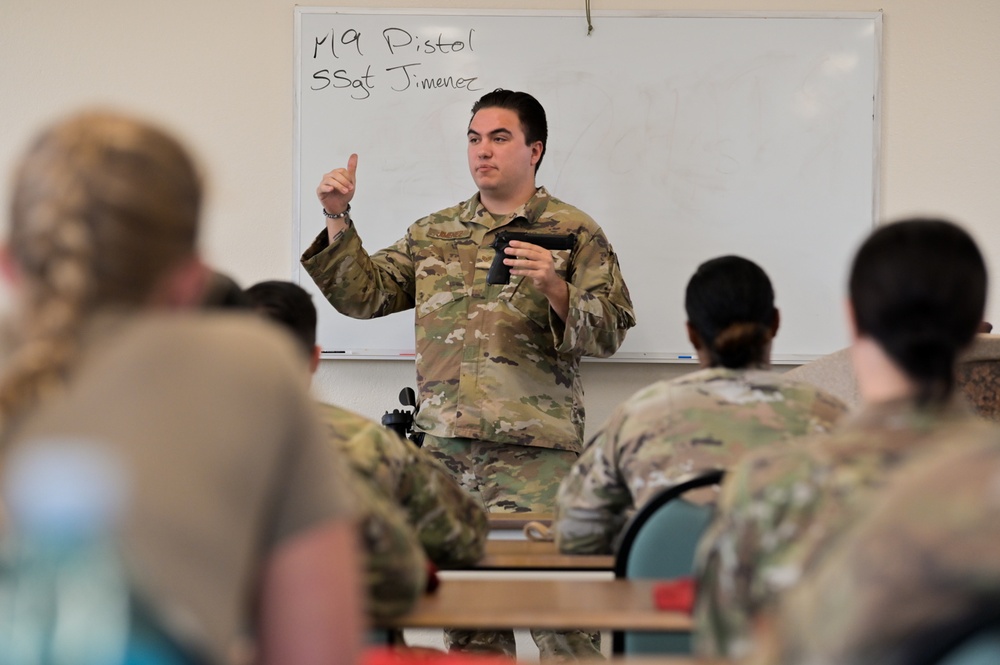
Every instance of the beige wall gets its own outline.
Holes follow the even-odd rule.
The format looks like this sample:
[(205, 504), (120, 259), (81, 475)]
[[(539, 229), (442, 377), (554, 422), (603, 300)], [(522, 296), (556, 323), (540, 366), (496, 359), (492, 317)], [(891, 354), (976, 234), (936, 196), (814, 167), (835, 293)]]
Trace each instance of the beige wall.
[[(166, 4), (116, 0), (70, 1), (0, 0), (0, 178), (6, 184), (15, 159), (29, 137), (45, 121), (82, 104), (110, 104), (149, 115), (174, 128), (195, 148), (212, 178), (203, 247), (208, 259), (243, 282), (292, 276), (292, 50), (293, 2), (285, 0), (175, 0)], [(996, 276), (1000, 250), (1000, 189), (994, 182), (1000, 170), (1000, 81), (999, 3), (994, 0), (764, 1), (593, 0), (593, 9), (858, 11), (884, 10), (884, 49), (881, 213), (885, 219), (916, 213), (945, 214), (966, 224), (981, 242)], [(315, 384), (318, 395), (375, 417), (394, 405), (400, 387), (413, 384), (413, 364), (399, 361), (326, 361)], [(675, 376), (691, 366), (591, 363), (585, 366), (591, 432), (625, 396), (661, 376)], [(581, 9), (585, 0), (479, 2), (474, 0), (386, 1), (379, 7), (516, 8)], [(987, 316), (1000, 324), (1000, 289), (993, 289)], [(0, 191), (0, 207), (7, 209), (7, 190)], [(343, 1), (335, 5), (365, 6), (373, 3)]]

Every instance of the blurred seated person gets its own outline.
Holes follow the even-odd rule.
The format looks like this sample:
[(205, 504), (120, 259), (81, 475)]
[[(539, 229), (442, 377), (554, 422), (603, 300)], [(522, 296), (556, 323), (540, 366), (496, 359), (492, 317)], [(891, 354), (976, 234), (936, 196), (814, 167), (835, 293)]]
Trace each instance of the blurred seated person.
[[(375, 620), (398, 616), (410, 610), (416, 601), (436, 579), (430, 569), (428, 560), (406, 515), (395, 502), (362, 476), (350, 471), (350, 492), (355, 497), (360, 540), (365, 556), (367, 600), (366, 609), (369, 616)], [(256, 303), (231, 277), (216, 271), (211, 276), (203, 303), (203, 307), (253, 311)], [(343, 457), (351, 469), (350, 459)]]
[[(729, 467), (750, 450), (829, 431), (846, 409), (838, 399), (808, 384), (791, 381), (770, 370), (771, 344), (780, 323), (770, 279), (758, 265), (739, 256), (724, 256), (703, 263), (688, 282), (685, 301), (688, 336), (697, 353), (702, 370), (644, 388), (618, 407), (586, 448), (560, 486), (555, 523), (556, 541), (561, 552), (580, 554), (611, 552), (616, 538), (629, 517), (656, 494), (696, 473)], [(691, 491), (685, 498), (704, 503), (715, 500), (715, 489)]]
[(791, 588), (808, 580), (817, 563), (870, 507), (899, 465), (943, 446), (960, 446), (967, 435), (973, 437), (989, 424), (975, 417), (955, 391), (955, 362), (972, 341), (983, 315), (987, 280), (984, 260), (971, 236), (957, 226), (944, 220), (912, 219), (881, 226), (866, 239), (854, 258), (849, 278), (849, 316), (852, 332), (851, 359), (863, 403), (861, 411), (846, 421), (833, 436), (817, 442), (748, 456), (727, 475), (715, 520), (700, 545), (698, 599), (696, 610), (696, 647), (705, 655), (744, 657), (753, 652), (752, 627), (762, 611)]
[(286, 338), (251, 316), (198, 312), (208, 272), (195, 252), (202, 196), (201, 179), (189, 154), (172, 136), (140, 120), (106, 111), (76, 114), (49, 127), (31, 144), (16, 173), (2, 268), (18, 297), (13, 336), (0, 377), (0, 434), (3, 458), (30, 450), (45, 440), (87, 440), (106, 445), (125, 470), (131, 490), (117, 538), (133, 595), (150, 609), (163, 633), (203, 663), (223, 665), (249, 638), (258, 664), (313, 665), (357, 662), (364, 627), (352, 497), (345, 490), (346, 466), (326, 444), (300, 376), (292, 368), (296, 351)]
[[(351, 465), (375, 491), (401, 505), (432, 563), (440, 567), (468, 567), (481, 558), (488, 530), (487, 516), (482, 506), (460, 487), (441, 463), (392, 431), (360, 415), (333, 405), (317, 403), (331, 441), (346, 457)], [(253, 307), (293, 335), (306, 362), (302, 364), (310, 378), (318, 368), (321, 350), (316, 344), (317, 312), (309, 294), (297, 284), (281, 281), (265, 281), (249, 287), (245, 294)]]
[(997, 555), (1000, 527), (1000, 430), (981, 430), (955, 442), (952, 433), (941, 433), (951, 440), (938, 452), (900, 469), (889, 486), (849, 534), (828, 553), (812, 575), (782, 597), (774, 610), (758, 622), (760, 648), (754, 652), (753, 662), (773, 664), (822, 663), (833, 665), (882, 665), (894, 663), (932, 663), (987, 630), (998, 631), (1000, 612), (1000, 559)]

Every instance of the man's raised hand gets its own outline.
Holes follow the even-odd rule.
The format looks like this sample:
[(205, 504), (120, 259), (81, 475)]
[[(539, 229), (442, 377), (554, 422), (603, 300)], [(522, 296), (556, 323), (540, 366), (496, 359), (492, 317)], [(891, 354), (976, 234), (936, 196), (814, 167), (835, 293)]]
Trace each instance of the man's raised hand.
[(328, 214), (338, 214), (346, 210), (355, 193), (356, 174), (358, 158), (358, 154), (352, 154), (348, 161), (347, 168), (339, 168), (329, 172), (324, 175), (316, 191), (319, 201)]

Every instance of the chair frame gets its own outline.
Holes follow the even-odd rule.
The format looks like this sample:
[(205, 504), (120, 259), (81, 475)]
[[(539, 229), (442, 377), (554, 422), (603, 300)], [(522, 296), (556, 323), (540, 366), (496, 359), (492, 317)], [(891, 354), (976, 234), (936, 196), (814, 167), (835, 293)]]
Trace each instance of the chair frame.
[(623, 529), (619, 538), (615, 553), (614, 573), (616, 578), (622, 578), (626, 577), (628, 561), (632, 548), (640, 530), (645, 524), (647, 520), (665, 504), (680, 498), (689, 491), (720, 484), (725, 476), (725, 469), (716, 469), (700, 473), (686, 480), (665, 489), (656, 494), (633, 515)]
[[(614, 574), (616, 578), (626, 578), (629, 561), (635, 541), (648, 520), (666, 504), (679, 499), (685, 494), (693, 490), (720, 484), (725, 476), (725, 469), (715, 469), (698, 473), (681, 482), (666, 488), (655, 495), (634, 514), (625, 526), (619, 537), (615, 555)], [(625, 631), (614, 631), (612, 641), (612, 654), (623, 654), (625, 649)]]

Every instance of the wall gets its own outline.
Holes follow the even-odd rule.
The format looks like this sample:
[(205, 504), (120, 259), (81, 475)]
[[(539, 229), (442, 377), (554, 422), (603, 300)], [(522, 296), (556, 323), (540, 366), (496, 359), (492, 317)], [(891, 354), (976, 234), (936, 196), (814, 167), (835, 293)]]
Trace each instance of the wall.
[[(294, 2), (286, 0), (181, 0), (155, 5), (127, 0), (94, 0), (88, 3), (2, 0), (0, 16), (0, 181), (7, 183), (16, 158), (39, 125), (84, 103), (114, 105), (150, 116), (178, 131), (196, 150), (210, 176), (211, 190), (202, 247), (209, 260), (244, 283), (292, 275), (292, 35)], [(1000, 256), (1000, 190), (994, 182), (1000, 172), (1000, 87), (996, 79), (1000, 66), (1000, 4), (989, 0), (963, 0), (797, 1), (594, 0), (593, 9), (834, 11), (885, 10), (881, 214), (886, 219), (917, 213), (943, 214), (963, 222), (980, 241), (996, 277)], [(317, 395), (375, 417), (394, 405), (400, 387), (413, 384), (413, 364), (400, 361), (325, 361), (314, 385)], [(692, 366), (586, 363), (584, 370), (591, 432), (626, 396), (655, 379), (680, 375)], [(399, 7), (583, 9), (584, 0), (513, 0), (482, 2), (474, 0), (380, 1), (378, 7)], [(986, 316), (1000, 324), (1000, 290), (994, 289)], [(7, 210), (8, 191), (0, 191), (0, 208)], [(365, 6), (373, 3), (344, 0), (337, 5)]]

